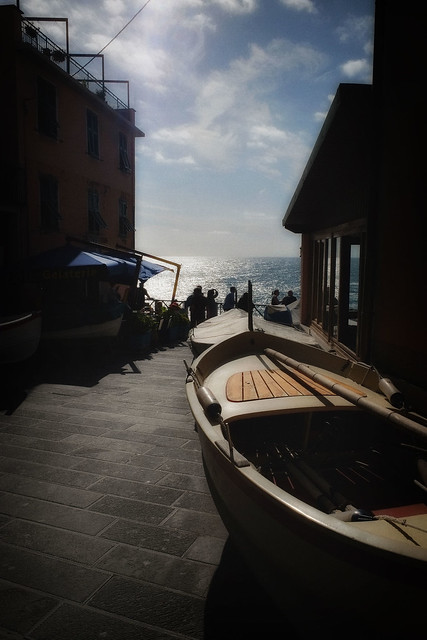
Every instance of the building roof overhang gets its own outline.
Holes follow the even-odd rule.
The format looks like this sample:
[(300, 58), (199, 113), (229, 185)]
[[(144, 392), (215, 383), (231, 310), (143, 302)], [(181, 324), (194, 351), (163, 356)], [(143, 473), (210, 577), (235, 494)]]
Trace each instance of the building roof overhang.
[(285, 228), (296, 233), (311, 232), (340, 225), (358, 219), (366, 218), (369, 195), (371, 152), (372, 139), (371, 130), (371, 99), (372, 85), (340, 84), (332, 104), (296, 190), (290, 202), (282, 222)]

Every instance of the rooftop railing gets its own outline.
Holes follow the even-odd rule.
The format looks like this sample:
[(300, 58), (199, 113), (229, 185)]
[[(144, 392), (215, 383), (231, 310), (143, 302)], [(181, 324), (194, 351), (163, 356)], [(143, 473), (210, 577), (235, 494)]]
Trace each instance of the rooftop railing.
[[(104, 80), (104, 56), (101, 54), (71, 54), (67, 51), (61, 48), (28, 19), (21, 19), (21, 29), (23, 42), (28, 44), (35, 48), (77, 81), (106, 102), (112, 109), (129, 109), (129, 82), (116, 80)], [(85, 67), (95, 58), (100, 58), (102, 66), (102, 79), (94, 77)], [(116, 95), (106, 85), (119, 84), (125, 85), (127, 97), (126, 101), (120, 98)], [(82, 65), (77, 60), (77, 58), (87, 58), (87, 63)], [(67, 38), (67, 48), (68, 46), (68, 36)]]

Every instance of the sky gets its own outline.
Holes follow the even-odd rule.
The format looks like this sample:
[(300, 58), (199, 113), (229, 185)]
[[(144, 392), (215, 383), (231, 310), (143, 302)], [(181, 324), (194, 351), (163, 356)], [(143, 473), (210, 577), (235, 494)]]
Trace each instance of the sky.
[[(147, 0), (20, 0), (19, 5), (25, 16), (68, 17), (71, 53), (104, 53), (105, 79), (130, 81), (130, 105), (136, 112), (136, 124), (146, 135), (136, 139), (136, 249), (158, 256), (299, 256), (300, 236), (284, 229), (282, 221), (308, 159), (339, 83), (372, 83), (374, 0)], [(40, 23), (39, 27), (61, 46), (64, 30), (60, 23)], [(15, 4), (14, 0), (0, 0), (0, 4)], [(96, 67), (87, 69), (97, 76)]]

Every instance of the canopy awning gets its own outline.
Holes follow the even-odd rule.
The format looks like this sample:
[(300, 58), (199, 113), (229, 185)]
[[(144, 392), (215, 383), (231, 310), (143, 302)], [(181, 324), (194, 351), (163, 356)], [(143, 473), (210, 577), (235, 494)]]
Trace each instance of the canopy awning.
[[(89, 278), (113, 280), (121, 284), (134, 284), (137, 279), (145, 281), (168, 268), (143, 259), (141, 260), (132, 255), (115, 254), (113, 249), (110, 254), (84, 249), (68, 244), (63, 246), (44, 252), (30, 258), (25, 265), (25, 269), (29, 272), (30, 277), (40, 280), (68, 280), (72, 278)], [(136, 272), (139, 264), (139, 273)]]

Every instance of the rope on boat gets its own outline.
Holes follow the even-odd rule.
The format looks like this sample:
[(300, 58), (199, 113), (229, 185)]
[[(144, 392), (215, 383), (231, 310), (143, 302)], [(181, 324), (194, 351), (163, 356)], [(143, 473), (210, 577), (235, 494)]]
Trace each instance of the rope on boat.
[(421, 532), (422, 533), (427, 534), (427, 528), (419, 527), (410, 523), (408, 523), (406, 519), (401, 519), (390, 516), (385, 514), (386, 515), (381, 515), (375, 516), (375, 520), (383, 520), (387, 522), (393, 526), (407, 539), (412, 542), (417, 546), (421, 546), (417, 541), (412, 538), (408, 533), (400, 527), (405, 527), (413, 529)]
[(268, 356), (304, 374), (312, 380), (317, 382), (357, 406), (379, 416), (388, 421), (392, 422), (398, 426), (413, 431), (423, 438), (427, 437), (427, 427), (422, 425), (408, 417), (396, 412), (395, 410), (380, 406), (374, 402), (362, 396), (338, 382), (320, 373), (314, 371), (308, 366), (298, 361), (270, 348), (266, 348), (264, 351)]

